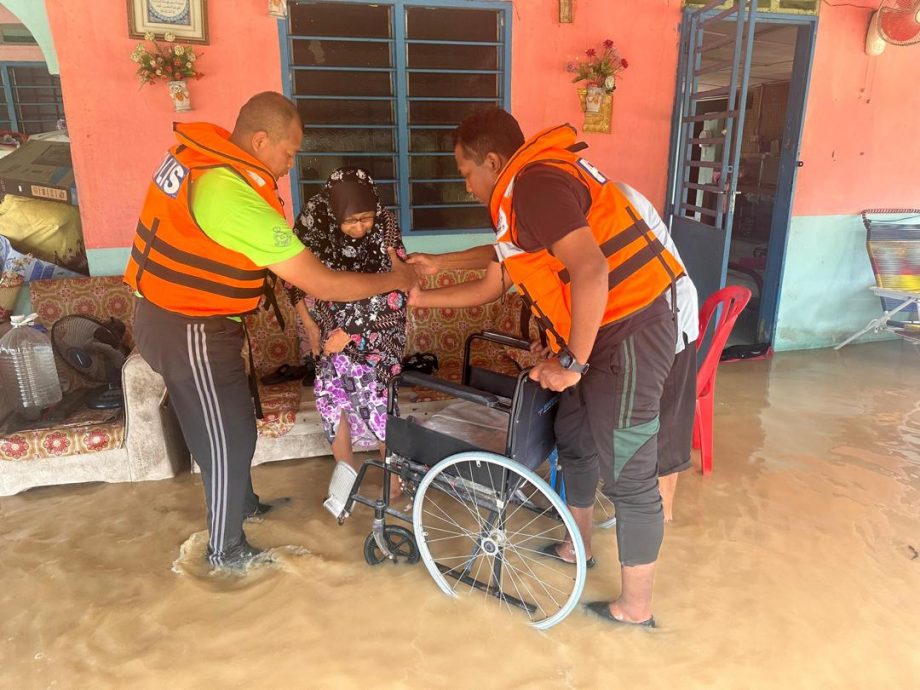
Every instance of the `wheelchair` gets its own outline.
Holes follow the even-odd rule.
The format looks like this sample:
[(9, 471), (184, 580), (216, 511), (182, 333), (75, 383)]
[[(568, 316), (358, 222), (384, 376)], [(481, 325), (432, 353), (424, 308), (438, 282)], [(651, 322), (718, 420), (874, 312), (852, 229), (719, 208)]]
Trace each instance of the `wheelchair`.
[[(367, 459), (358, 472), (338, 520), (342, 523), (359, 503), (374, 510), (373, 527), (364, 544), (364, 559), (371, 565), (389, 562), (423, 563), (442, 593), (452, 597), (488, 595), (510, 611), (521, 611), (533, 627), (544, 630), (563, 620), (577, 604), (586, 578), (586, 556), (579, 530), (562, 497), (537, 472), (554, 453), (553, 423), (560, 396), (530, 380), (526, 369), (516, 377), (471, 365), (471, 349), (478, 340), (527, 351), (529, 342), (506, 334), (486, 331), (469, 336), (465, 344), (461, 384), (413, 371), (404, 372), (391, 383), (384, 459)], [(450, 395), (457, 400), (422, 420), (400, 416), (395, 402), (397, 384), (422, 387)], [(383, 471), (382, 497), (363, 496), (360, 486), (372, 467)], [(412, 503), (412, 514), (399, 511), (389, 500), (391, 482), (399, 479)], [(540, 552), (561, 543), (567, 537), (574, 543), (575, 563), (569, 564)], [(389, 517), (410, 524), (412, 529), (386, 522)]]

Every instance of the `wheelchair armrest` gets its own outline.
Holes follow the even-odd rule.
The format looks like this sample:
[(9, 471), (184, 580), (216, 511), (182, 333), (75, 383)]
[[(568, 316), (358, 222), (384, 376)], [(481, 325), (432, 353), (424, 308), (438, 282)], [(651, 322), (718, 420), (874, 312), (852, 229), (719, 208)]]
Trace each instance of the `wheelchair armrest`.
[(529, 351), (530, 347), (530, 342), (521, 338), (504, 333), (491, 331), (486, 330), (472, 336), (474, 338), (479, 338), (500, 344), (506, 346)]
[(437, 378), (431, 375), (415, 371), (404, 371), (398, 377), (401, 383), (414, 386), (422, 386), (429, 389), (441, 392), (491, 408), (499, 406), (501, 401), (498, 396), (468, 386)]

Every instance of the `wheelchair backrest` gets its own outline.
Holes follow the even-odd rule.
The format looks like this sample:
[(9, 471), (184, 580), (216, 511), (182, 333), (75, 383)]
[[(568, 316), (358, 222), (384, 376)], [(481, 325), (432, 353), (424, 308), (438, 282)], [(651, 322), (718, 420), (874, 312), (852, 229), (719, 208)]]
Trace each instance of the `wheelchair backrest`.
[(513, 400), (507, 446), (507, 456), (532, 470), (540, 466), (549, 455), (555, 446), (554, 425), (560, 394), (543, 388), (538, 383), (528, 379), (528, 372), (524, 371), (517, 378), (517, 388)]

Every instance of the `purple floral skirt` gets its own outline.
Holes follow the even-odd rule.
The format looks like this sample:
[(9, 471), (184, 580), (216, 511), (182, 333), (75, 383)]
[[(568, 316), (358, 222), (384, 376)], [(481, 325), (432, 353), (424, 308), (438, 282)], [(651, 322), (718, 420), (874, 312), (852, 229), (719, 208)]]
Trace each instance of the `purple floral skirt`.
[(321, 416), (326, 437), (331, 443), (337, 434), (342, 412), (346, 415), (350, 427), (352, 444), (355, 448), (372, 449), (385, 440), (386, 417), (388, 393), (386, 387), (379, 379), (373, 366), (352, 361), (346, 354), (341, 352), (330, 356), (323, 356), (319, 359), (314, 387), (316, 406)]

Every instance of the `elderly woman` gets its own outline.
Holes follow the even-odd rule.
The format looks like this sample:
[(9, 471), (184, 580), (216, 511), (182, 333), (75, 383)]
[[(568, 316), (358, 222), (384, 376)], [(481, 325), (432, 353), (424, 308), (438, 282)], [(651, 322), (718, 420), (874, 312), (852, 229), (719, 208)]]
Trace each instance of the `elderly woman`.
[[(384, 448), (388, 388), (391, 378), (399, 373), (406, 342), (406, 295), (397, 291), (354, 302), (313, 301), (309, 306), (305, 293), (289, 286), (289, 296), (301, 319), (309, 339), (309, 347), (318, 359), (314, 388), (317, 407), (336, 462), (324, 507), (336, 516), (340, 514), (361, 463), (355, 459), (353, 449)], [(406, 256), (397, 222), (393, 214), (382, 206), (373, 179), (363, 169), (344, 168), (334, 171), (320, 192), (311, 198), (295, 223), (294, 233), (328, 267), (335, 270), (368, 273), (381, 273), (391, 270), (388, 248), (395, 248), (402, 259)]]

